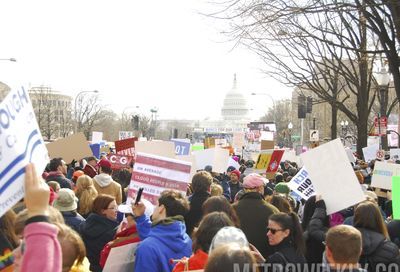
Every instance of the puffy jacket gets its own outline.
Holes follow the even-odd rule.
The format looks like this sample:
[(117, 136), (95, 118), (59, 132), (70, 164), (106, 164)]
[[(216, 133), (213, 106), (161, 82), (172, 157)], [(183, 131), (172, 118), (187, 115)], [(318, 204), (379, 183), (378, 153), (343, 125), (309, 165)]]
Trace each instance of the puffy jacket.
[(169, 217), (152, 225), (149, 219), (145, 214), (136, 219), (139, 235), (142, 240), (136, 251), (135, 270), (139, 272), (142, 271), (161, 272), (172, 271), (173, 267), (173, 263), (170, 262), (171, 259), (180, 259), (184, 257), (190, 257), (192, 253), (192, 242), (190, 238), (186, 233), (186, 228), (182, 216)]
[(86, 247), (87, 252), (87, 256), (90, 262), (90, 270), (95, 272), (98, 271), (102, 271), (99, 262), (100, 257), (100, 253), (103, 248), (109, 241), (113, 240), (115, 234), (118, 226), (118, 222), (99, 215), (92, 212), (88, 217), (85, 222), (80, 225), (80, 231), (81, 235)]
[[(361, 232), (362, 236), (362, 246), (363, 244), (362, 254), (360, 257), (360, 264), (370, 271), (389, 271), (388, 266), (398, 266), (392, 271), (399, 271), (400, 267), (400, 259), (399, 248), (392, 242), (386, 239), (386, 237), (380, 233), (370, 230), (362, 228), (356, 228)], [(382, 268), (384, 264), (386, 268)]]

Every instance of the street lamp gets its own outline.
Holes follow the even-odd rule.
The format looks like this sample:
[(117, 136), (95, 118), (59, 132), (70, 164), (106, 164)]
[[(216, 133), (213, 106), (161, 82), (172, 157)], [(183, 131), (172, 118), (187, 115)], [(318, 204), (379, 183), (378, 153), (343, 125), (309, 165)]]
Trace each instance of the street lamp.
[(340, 123), (342, 130), (342, 138), (344, 138), (347, 134), (347, 128), (349, 124), (350, 123), (346, 120), (347, 121), (341, 121)]
[(292, 140), (291, 138), (292, 134), (293, 124), (291, 122), (288, 124), (288, 128), (289, 144), (289, 148), (292, 148)]
[(100, 91), (96, 90), (92, 90), (94, 91), (82, 91), (77, 94), (74, 101), (74, 108), (75, 122), (75, 126), (74, 133), (77, 133), (78, 127), (78, 122), (77, 118), (78, 120), (77, 109), (77, 101), (78, 97), (85, 93), (97, 93)]
[(255, 92), (252, 93), (250, 94), (254, 96), (259, 95), (263, 95), (267, 96), (272, 100), (273, 104), (273, 113), (274, 123), (276, 123), (276, 103), (274, 99), (270, 94), (266, 93), (253, 93)]
[(7, 61), (16, 62), (16, 59), (14, 58), (0, 58), (0, 61)]
[(388, 100), (388, 91), (390, 80), (390, 75), (388, 71), (387, 71), (385, 67), (381, 67), (380, 71), (374, 73), (374, 77), (376, 81), (377, 85), (380, 104), (380, 112), (378, 115), (378, 132), (380, 139), (380, 149), (382, 149), (386, 150), (387, 148), (387, 136), (385, 131), (385, 134), (381, 133), (381, 122), (382, 118), (386, 119), (386, 115)]
[(151, 109), (150, 110), (151, 114), (152, 112), (152, 134), (155, 139), (156, 133), (156, 129), (157, 115), (158, 109), (159, 108), (155, 107)]

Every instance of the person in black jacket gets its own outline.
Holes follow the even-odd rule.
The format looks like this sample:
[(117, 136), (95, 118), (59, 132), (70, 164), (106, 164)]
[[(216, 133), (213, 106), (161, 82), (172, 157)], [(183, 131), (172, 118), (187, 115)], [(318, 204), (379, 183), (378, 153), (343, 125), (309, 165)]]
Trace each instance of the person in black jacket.
[(197, 227), (203, 216), (202, 207), (203, 203), (210, 197), (210, 189), (213, 179), (210, 173), (205, 171), (200, 171), (193, 176), (192, 180), (192, 184), (193, 194), (189, 198), (190, 205), (190, 209), (188, 213), (187, 213), (185, 217), (186, 231), (190, 237), (194, 228)]
[(98, 195), (93, 203), (92, 213), (88, 217), (80, 226), (80, 232), (86, 247), (87, 252), (87, 256), (90, 262), (90, 270), (94, 272), (103, 271), (99, 263), (100, 253), (104, 246), (113, 239), (119, 224), (116, 220), (117, 212), (117, 204), (114, 197), (107, 195)]
[(67, 167), (66, 163), (61, 159), (63, 158), (54, 158), (50, 161), (49, 165), (49, 169), (51, 171), (49, 172), (47, 177), (46, 178), (46, 182), (53, 181), (54, 181), (58, 182), (61, 188), (64, 188), (73, 189), (73, 183), (71, 180), (67, 179), (65, 175), (67, 174)]

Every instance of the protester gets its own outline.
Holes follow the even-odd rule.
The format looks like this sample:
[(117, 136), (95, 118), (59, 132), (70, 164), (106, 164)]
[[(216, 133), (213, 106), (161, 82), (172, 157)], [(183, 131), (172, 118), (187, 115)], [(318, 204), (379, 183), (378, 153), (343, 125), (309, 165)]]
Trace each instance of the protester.
[(194, 253), (189, 259), (185, 258), (176, 265), (173, 270), (174, 272), (200, 269), (204, 269), (206, 263), (208, 258), (208, 254), (212, 240), (217, 232), (222, 228), (226, 226), (233, 226), (233, 223), (225, 213), (221, 212), (213, 212), (205, 216), (200, 223), (198, 229), (194, 232), (193, 237), (193, 251)]
[(230, 219), (234, 224), (235, 228), (240, 226), (240, 222), (235, 210), (234, 209), (228, 200), (223, 196), (212, 196), (205, 201), (202, 206), (203, 214), (206, 215), (213, 212), (224, 212)]
[(326, 235), (326, 248), (325, 246), (326, 257), (329, 267), (329, 271), (334, 272), (338, 271), (345, 272), (363, 272), (367, 271), (361, 268), (360, 269), (358, 263), (359, 259), (362, 249), (362, 241), (361, 234), (358, 230), (353, 227), (344, 225), (340, 225), (329, 229)]
[(292, 213), (292, 208), (286, 196), (285, 195), (277, 194), (273, 194), (273, 195), (267, 198), (267, 200), (270, 204), (274, 206), (281, 212), (287, 213), (288, 215), (291, 211)]
[(14, 223), (16, 216), (13, 210), (8, 210), (0, 219), (0, 271), (5, 272), (12, 271), (14, 270), (13, 263), (13, 256), (12, 251), (18, 246), (20, 242), (18, 237), (14, 229)]
[(110, 242), (113, 238), (116, 232), (119, 223), (116, 221), (117, 211), (117, 204), (114, 197), (107, 195), (98, 195), (93, 203), (92, 213), (88, 217), (80, 226), (80, 232), (87, 250), (87, 256), (90, 262), (90, 269), (95, 272), (98, 271), (103, 271), (99, 263), (100, 253), (106, 243)]
[(222, 186), (216, 183), (212, 183), (214, 184), (211, 184), (211, 191), (210, 195), (213, 196), (219, 196), (223, 195), (223, 190)]
[(72, 180), (74, 183), (75, 185), (77, 180), (80, 176), (84, 175), (84, 172), (82, 170), (78, 170), (74, 171), (72, 176)]
[(136, 252), (135, 271), (147, 271), (158, 272), (172, 271), (173, 265), (169, 259), (179, 259), (191, 256), (192, 241), (186, 233), (186, 229), (183, 216), (189, 211), (189, 204), (187, 200), (180, 192), (172, 190), (164, 190), (161, 194), (158, 200), (158, 205), (155, 209), (152, 216), (153, 224), (145, 213), (145, 208), (144, 204), (140, 202), (132, 208), (136, 218), (137, 228), (142, 241), (138, 247)]
[(58, 192), (61, 188), (58, 182), (54, 181), (48, 181), (47, 184), (55, 193), (59, 193)]
[(85, 219), (76, 211), (77, 209), (77, 202), (78, 200), (72, 190), (65, 188), (61, 188), (58, 194), (58, 197), (54, 202), (53, 206), (61, 212), (63, 216), (65, 223), (69, 226), (74, 230), (78, 232), (79, 232), (79, 227), (81, 223), (85, 221)]
[(66, 163), (61, 159), (63, 158), (54, 158), (50, 161), (49, 165), (49, 169), (50, 171), (46, 179), (46, 182), (50, 181), (54, 181), (58, 182), (61, 188), (66, 188), (71, 189), (73, 188), (73, 184), (71, 180), (67, 179), (65, 175), (67, 174), (67, 167)]
[(101, 159), (98, 164), (99, 168), (99, 174), (97, 175), (93, 178), (94, 182), (94, 186), (99, 194), (106, 194), (110, 195), (114, 197), (118, 205), (122, 203), (122, 194), (121, 185), (114, 181), (111, 176), (112, 172), (111, 165), (112, 167), (111, 162), (106, 159)]
[(230, 179), (229, 183), (230, 191), (230, 201), (233, 202), (235, 201), (235, 197), (238, 192), (242, 189), (242, 186), (240, 182), (239, 181), (241, 175), (240, 171), (236, 170), (232, 170), (230, 174)]
[(98, 195), (97, 191), (94, 186), (93, 179), (86, 175), (82, 175), (84, 176), (80, 176), (77, 180), (76, 187), (76, 195), (79, 201), (78, 204), (78, 213), (82, 215), (85, 218), (87, 218), (92, 210), (93, 201), (97, 196)]
[(193, 194), (188, 198), (190, 205), (189, 212), (185, 216), (186, 231), (190, 237), (193, 230), (196, 226), (197, 227), (203, 215), (202, 208), (203, 203), (210, 197), (210, 188), (213, 181), (212, 175), (205, 171), (200, 171), (193, 176), (192, 181), (192, 186)]
[(85, 174), (86, 175), (92, 178), (94, 178), (98, 173), (97, 168), (96, 170), (97, 164), (97, 159), (94, 157), (89, 157), (86, 159), (87, 163), (84, 168), (83, 171)]
[(277, 208), (266, 202), (263, 197), (265, 179), (261, 176), (257, 174), (250, 174), (244, 178), (243, 185), (245, 193), (233, 206), (239, 218), (241, 228), (246, 235), (250, 243), (254, 245), (261, 253), (265, 257), (272, 253), (267, 241), (265, 238), (265, 229), (266, 229), (269, 217), (273, 214), (279, 212)]

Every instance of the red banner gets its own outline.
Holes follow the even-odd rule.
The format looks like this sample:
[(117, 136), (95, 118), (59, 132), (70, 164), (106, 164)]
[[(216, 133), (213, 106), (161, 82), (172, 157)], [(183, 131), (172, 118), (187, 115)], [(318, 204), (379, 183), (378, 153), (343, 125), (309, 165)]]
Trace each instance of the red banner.
[(271, 156), (267, 169), (267, 173), (274, 173), (277, 171), (284, 153), (284, 150), (274, 150)]
[(116, 154), (110, 154), (108, 155), (107, 156), (108, 160), (111, 162), (113, 171), (114, 170), (117, 170), (125, 168), (129, 168), (132, 161), (133, 161), (133, 157), (131, 156), (127, 156)]
[(134, 153), (135, 141), (139, 140), (138, 139), (137, 137), (132, 137), (134, 138), (129, 138), (121, 140), (115, 141), (115, 145), (116, 153), (122, 155), (130, 156), (134, 156), (135, 155)]

